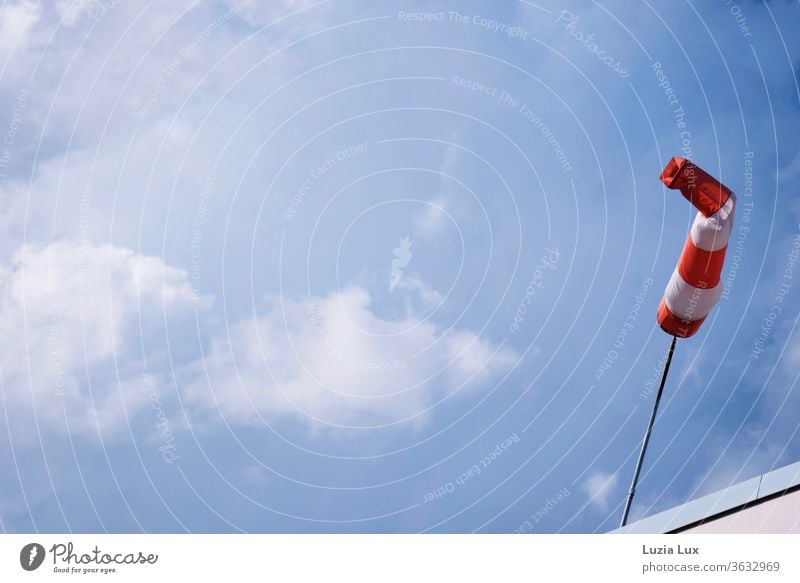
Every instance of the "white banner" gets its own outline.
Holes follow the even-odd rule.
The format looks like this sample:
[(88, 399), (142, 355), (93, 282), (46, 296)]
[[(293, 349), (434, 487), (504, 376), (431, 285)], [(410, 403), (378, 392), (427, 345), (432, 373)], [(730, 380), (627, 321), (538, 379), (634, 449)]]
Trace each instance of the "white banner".
[(488, 582), (521, 581), (683, 581), (687, 580), (772, 582), (800, 580), (797, 535), (352, 535), (32, 535), (0, 535), (0, 582), (42, 581), (190, 581), (196, 578), (203, 581), (321, 581), (422, 583), (427, 581)]

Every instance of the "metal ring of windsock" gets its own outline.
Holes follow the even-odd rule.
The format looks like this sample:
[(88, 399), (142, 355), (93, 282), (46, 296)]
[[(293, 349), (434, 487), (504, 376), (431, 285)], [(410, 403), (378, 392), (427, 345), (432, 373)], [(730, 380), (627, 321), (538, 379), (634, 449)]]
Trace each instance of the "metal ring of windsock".
[(641, 470), (675, 347), (677, 338), (687, 338), (695, 334), (721, 295), (721, 274), (733, 221), (736, 199), (732, 191), (690, 161), (679, 157), (673, 157), (662, 172), (660, 178), (669, 189), (679, 189), (684, 197), (698, 210), (677, 265), (669, 281), (658, 309), (658, 323), (663, 330), (673, 336), (667, 355), (661, 379), (635, 468), (633, 477), (622, 515), (621, 528), (626, 525)]
[(658, 323), (664, 331), (679, 338), (686, 338), (695, 334), (710, 311), (720, 298), (722, 287), (720, 280), (727, 246), (732, 227), (736, 198), (732, 191), (690, 161), (679, 157), (673, 157), (659, 177), (669, 189), (679, 189), (684, 197), (698, 210), (676, 268), (670, 279), (658, 309)]

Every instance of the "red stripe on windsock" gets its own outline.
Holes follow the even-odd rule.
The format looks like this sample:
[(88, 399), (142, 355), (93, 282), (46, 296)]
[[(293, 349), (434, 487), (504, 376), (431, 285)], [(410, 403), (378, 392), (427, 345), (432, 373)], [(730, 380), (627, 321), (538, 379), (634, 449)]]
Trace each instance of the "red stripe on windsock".
[(664, 298), (662, 298), (658, 310), (657, 317), (659, 325), (664, 331), (671, 335), (681, 338), (687, 338), (695, 334), (699, 329), (705, 318), (691, 321), (682, 319), (674, 315), (667, 306)]
[(706, 217), (713, 215), (722, 207), (731, 195), (731, 191), (721, 183), (690, 161), (680, 157), (673, 157), (662, 172), (660, 179), (669, 189), (680, 189), (682, 195)]
[(678, 270), (682, 279), (695, 288), (707, 289), (715, 287), (719, 283), (724, 262), (727, 246), (715, 251), (706, 251), (696, 246), (690, 234), (686, 242), (678, 262)]

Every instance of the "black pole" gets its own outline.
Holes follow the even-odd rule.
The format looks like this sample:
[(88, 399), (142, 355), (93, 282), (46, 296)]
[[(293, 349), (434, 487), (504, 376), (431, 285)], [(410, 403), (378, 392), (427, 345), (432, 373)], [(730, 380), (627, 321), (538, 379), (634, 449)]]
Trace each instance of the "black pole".
[(620, 526), (621, 527), (626, 525), (632, 502), (643, 463), (644, 458), (652, 430), (670, 366), (673, 354), (676, 344), (677, 337), (673, 336), (669, 349), (663, 372), (646, 432), (644, 437), (630, 488), (626, 502)]

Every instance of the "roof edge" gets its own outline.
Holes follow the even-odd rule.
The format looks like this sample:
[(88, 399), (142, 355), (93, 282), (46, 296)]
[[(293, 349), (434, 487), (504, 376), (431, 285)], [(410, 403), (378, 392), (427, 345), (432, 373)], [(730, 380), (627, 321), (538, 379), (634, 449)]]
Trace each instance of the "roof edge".
[(788, 492), (800, 489), (800, 461), (758, 476), (653, 515), (649, 516), (620, 528), (610, 531), (610, 534), (633, 534), (676, 533), (707, 521), (713, 520), (740, 510), (783, 495)]

